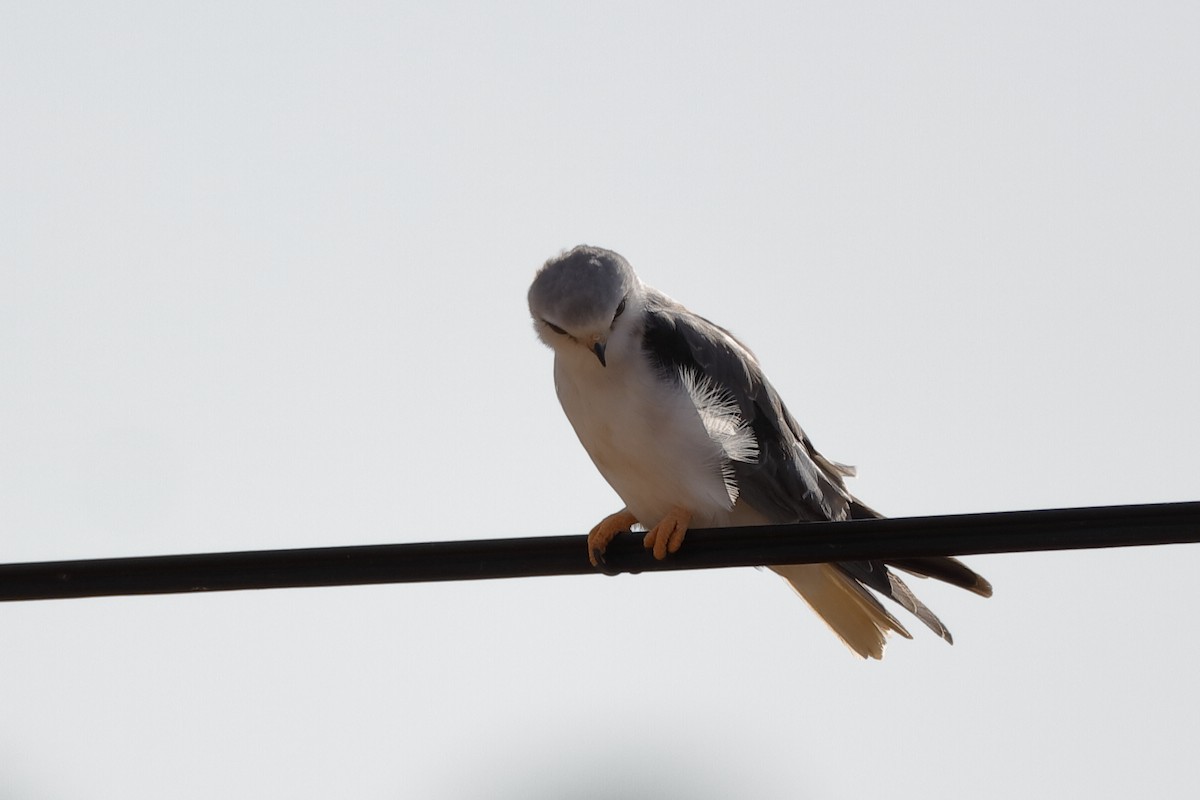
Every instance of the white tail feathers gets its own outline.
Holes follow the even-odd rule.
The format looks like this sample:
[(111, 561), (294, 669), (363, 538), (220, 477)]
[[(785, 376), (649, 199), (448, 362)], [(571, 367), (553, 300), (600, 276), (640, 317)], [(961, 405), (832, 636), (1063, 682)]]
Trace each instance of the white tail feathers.
[(879, 659), (883, 657), (887, 634), (893, 631), (911, 640), (911, 635), (865, 588), (831, 565), (823, 564), (773, 566), (769, 568), (783, 577), (847, 646), (861, 657)]

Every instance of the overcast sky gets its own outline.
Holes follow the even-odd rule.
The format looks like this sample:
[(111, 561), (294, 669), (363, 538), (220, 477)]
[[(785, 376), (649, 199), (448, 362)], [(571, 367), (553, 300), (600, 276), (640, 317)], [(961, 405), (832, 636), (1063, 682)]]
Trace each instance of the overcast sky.
[[(860, 468), (853, 490), (889, 516), (1200, 499), (1200, 5), (1177, 3), (279, 3), (0, 3), (0, 562), (578, 533), (621, 505), (580, 448), (553, 395), (550, 352), (534, 339), (524, 296), (543, 260), (581, 241), (621, 251), (648, 282), (744, 338), (822, 452)], [(1200, 545), (1135, 550), (976, 557), (970, 563), (996, 585), (992, 600), (923, 581), (915, 588), (956, 634), (953, 648), (917, 628), (880, 663), (858, 662), (776, 576), (758, 570), (41, 602), (0, 606), (0, 796), (17, 800), (170, 798), (850, 798), (1195, 797)]]

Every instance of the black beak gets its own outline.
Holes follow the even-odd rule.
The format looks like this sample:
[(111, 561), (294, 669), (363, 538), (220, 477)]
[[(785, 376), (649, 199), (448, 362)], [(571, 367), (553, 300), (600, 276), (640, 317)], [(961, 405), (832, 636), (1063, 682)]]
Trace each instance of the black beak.
[(605, 343), (598, 341), (593, 345), (592, 349), (602, 366), (606, 367), (605, 351), (606, 347)]

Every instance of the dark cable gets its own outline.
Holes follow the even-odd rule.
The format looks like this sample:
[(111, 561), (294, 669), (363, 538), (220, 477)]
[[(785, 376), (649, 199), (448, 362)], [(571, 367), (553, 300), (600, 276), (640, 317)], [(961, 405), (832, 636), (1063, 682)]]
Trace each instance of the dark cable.
[[(0, 601), (14, 601), (105, 596), (590, 574), (599, 572), (588, 562), (584, 536), (563, 536), (119, 558), (0, 565)], [(1190, 543), (1200, 541), (1200, 502), (1173, 503), (865, 520), (690, 531), (682, 551), (659, 562), (641, 547), (641, 534), (620, 534), (607, 551), (607, 568), (614, 573), (804, 563)]]

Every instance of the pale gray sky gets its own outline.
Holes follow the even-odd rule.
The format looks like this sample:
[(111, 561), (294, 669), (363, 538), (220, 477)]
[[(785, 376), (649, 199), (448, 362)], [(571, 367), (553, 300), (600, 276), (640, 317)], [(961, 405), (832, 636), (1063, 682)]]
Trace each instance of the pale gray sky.
[[(523, 296), (537, 266), (561, 249), (584, 241), (621, 251), (646, 280), (743, 337), (823, 452), (861, 468), (854, 490), (890, 515), (1200, 499), (1200, 54), (1196, 3), (443, 4), (7, 2), (0, 17), (0, 562), (582, 532), (619, 504), (577, 444), (552, 394), (551, 355), (532, 335)], [(5, 798), (765, 798), (1098, 797), (1192, 797), (1200, 712), (1195, 683), (1198, 547), (972, 558), (997, 589), (991, 601), (923, 582), (916, 588), (956, 634), (953, 649), (930, 635), (894, 642), (884, 663), (858, 663), (778, 578), (753, 570), (0, 605), (0, 794)]]

